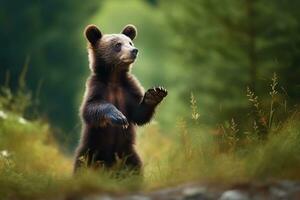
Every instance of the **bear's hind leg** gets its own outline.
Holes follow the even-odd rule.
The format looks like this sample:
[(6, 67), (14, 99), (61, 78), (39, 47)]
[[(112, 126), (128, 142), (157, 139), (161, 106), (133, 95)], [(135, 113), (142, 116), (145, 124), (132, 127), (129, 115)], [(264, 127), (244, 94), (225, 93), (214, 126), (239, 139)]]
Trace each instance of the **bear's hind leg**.
[(135, 173), (134, 174), (142, 175), (142, 162), (139, 156), (135, 150), (133, 149), (129, 150), (131, 151), (125, 152), (127, 153), (123, 156), (124, 162), (124, 167), (125, 169), (130, 171)]

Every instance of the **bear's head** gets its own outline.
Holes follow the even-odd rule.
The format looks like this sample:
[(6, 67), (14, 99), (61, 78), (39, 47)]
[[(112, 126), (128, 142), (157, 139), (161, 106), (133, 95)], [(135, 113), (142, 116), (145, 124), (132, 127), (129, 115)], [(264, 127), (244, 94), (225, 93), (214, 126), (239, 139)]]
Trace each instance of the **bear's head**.
[(134, 47), (132, 40), (136, 37), (137, 33), (135, 26), (131, 25), (125, 26), (121, 33), (117, 34), (103, 34), (97, 26), (93, 25), (88, 25), (85, 30), (85, 36), (87, 39), (89, 44), (88, 47), (89, 55), (90, 69), (95, 73), (100, 73), (112, 71), (128, 71), (131, 65), (135, 60), (138, 53), (138, 49)]

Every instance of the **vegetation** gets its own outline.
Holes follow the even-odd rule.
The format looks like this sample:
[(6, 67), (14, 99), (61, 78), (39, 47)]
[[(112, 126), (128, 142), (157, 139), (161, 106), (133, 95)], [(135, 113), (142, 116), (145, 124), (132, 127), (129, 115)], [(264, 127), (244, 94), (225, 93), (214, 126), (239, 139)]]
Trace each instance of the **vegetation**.
[[(0, 199), (44, 199), (51, 198), (58, 194), (62, 196), (76, 196), (94, 192), (108, 191), (118, 193), (164, 187), (180, 183), (194, 181), (225, 183), (244, 181), (261, 181), (277, 179), (300, 179), (300, 119), (299, 111), (300, 89), (299, 74), (300, 26), (299, 1), (258, 0), (189, 0), (134, 0), (130, 1), (110, 0), (81, 2), (72, 0), (16, 1), (3, 0), (0, 4), (0, 20), (2, 27), (0, 34), (1, 49), (0, 56)], [(138, 36), (134, 43), (139, 49), (139, 57), (132, 70), (146, 89), (156, 85), (164, 85), (170, 93), (165, 101), (159, 106), (155, 120), (148, 125), (138, 129), (137, 146), (145, 165), (143, 183), (139, 177), (132, 176), (122, 179), (113, 171), (86, 171), (76, 177), (72, 176), (72, 153), (77, 143), (80, 132), (80, 123), (78, 117), (78, 109), (83, 93), (85, 80), (89, 72), (86, 51), (86, 42), (82, 33), (86, 25), (91, 23), (97, 24), (105, 34), (119, 32), (127, 24), (135, 24), (138, 29)]]
[[(82, 98), (85, 81), (89, 72), (86, 51), (86, 41), (82, 33), (86, 25), (92, 23), (98, 25), (104, 33), (119, 32), (128, 23), (135, 24), (138, 29), (138, 36), (134, 43), (141, 50), (133, 71), (146, 89), (155, 85), (163, 85), (170, 91), (165, 103), (161, 105), (157, 119), (162, 124), (161, 128), (165, 130), (172, 128), (177, 115), (186, 117), (190, 114), (187, 103), (191, 91), (200, 102), (198, 109), (202, 116), (202, 122), (212, 127), (232, 117), (241, 124), (243, 117), (240, 113), (248, 112), (248, 105), (243, 93), (248, 86), (265, 102), (267, 92), (264, 86), (274, 71), (280, 74), (282, 88), (278, 89), (284, 93), (290, 108), (299, 102), (299, 57), (300, 39), (299, 35), (300, 18), (298, 10), (299, 2), (294, 0), (286, 2), (274, 0), (253, 1), (245, 0), (241, 1), (231, 0), (221, 1), (199, 0), (185, 1), (133, 0), (125, 3), (119, 0), (90, 1), (84, 5), (79, 1), (64, 0), (63, 2), (46, 0), (42, 2), (28, 1), (24, 2), (14, 1), (4, 1), (1, 5), (0, 20), (4, 30), (0, 32), (0, 43), (7, 48), (1, 50), (0, 84), (5, 84), (6, 76), (10, 77), (9, 86), (15, 92), (18, 87), (18, 75), (22, 70), (23, 63), (28, 66), (26, 82), (34, 97), (38, 93), (38, 105), (34, 107), (42, 116), (50, 120), (55, 136), (64, 147), (70, 151), (74, 149), (79, 136), (80, 122), (78, 118), (78, 108)], [(20, 27), (27, 27), (18, 38)], [(49, 9), (53, 12), (44, 11)]]
[(192, 0), (187, 2), (183, 0), (174, 0), (162, 4), (165, 9), (166, 16), (176, 39), (173, 45), (183, 67), (178, 67), (182, 79), (185, 83), (185, 89), (180, 92), (184, 98), (192, 91), (201, 102), (199, 108), (207, 123), (213, 124), (221, 122), (229, 117), (240, 119), (244, 117), (238, 114), (247, 112), (248, 105), (244, 98), (244, 90), (248, 87), (264, 99), (268, 93), (264, 86), (274, 71), (281, 75), (281, 88), (289, 99), (289, 103), (293, 106), (300, 101), (299, 84), (299, 59), (296, 55), (299, 50), (299, 35), (300, 19), (298, 11), (294, 8), (299, 6), (299, 2), (294, 0), (288, 2), (263, 0), (225, 0), (221, 2), (217, 0)]
[[(152, 123), (139, 131), (137, 147), (144, 161), (144, 180), (141, 182), (139, 177), (127, 175), (130, 172), (124, 172), (126, 176), (115, 176), (115, 170), (98, 172), (87, 170), (75, 177), (72, 176), (72, 158), (62, 153), (54, 138), (50, 128), (46, 121), (36, 120), (31, 121), (23, 118), (22, 113), (13, 112), (5, 106), (7, 97), (3, 93), (1, 97), (0, 126), (0, 180), (2, 199), (12, 198), (29, 199), (41, 198), (45, 199), (59, 196), (75, 196), (104, 191), (118, 193), (125, 193), (130, 191), (145, 190), (193, 181), (224, 183), (258, 180), (263, 181), (281, 179), (299, 179), (300, 156), (300, 125), (299, 120), (300, 116), (298, 110), (287, 111), (283, 109), (286, 117), (282, 119), (280, 102), (277, 98), (279, 94), (277, 90), (277, 76), (274, 75), (271, 85), (269, 108), (262, 107), (257, 96), (249, 90), (247, 95), (250, 103), (253, 107), (252, 111), (260, 116), (261, 121), (251, 121), (252, 126), (241, 126), (232, 119), (212, 129), (201, 123), (201, 116), (197, 110), (197, 103), (195, 97), (191, 94), (191, 116), (177, 121), (177, 131), (172, 135), (161, 130), (157, 123)], [(28, 101), (26, 93), (18, 93), (21, 102)], [(260, 130), (260, 124), (266, 128)]]

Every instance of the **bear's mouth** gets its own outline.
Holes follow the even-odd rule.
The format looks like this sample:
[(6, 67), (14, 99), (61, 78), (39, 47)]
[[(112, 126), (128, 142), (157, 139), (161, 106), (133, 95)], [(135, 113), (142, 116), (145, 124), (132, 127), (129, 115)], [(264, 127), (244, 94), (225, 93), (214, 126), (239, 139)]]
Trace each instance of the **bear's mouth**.
[(126, 63), (130, 64), (134, 62), (136, 58), (126, 58), (122, 59), (123, 64), (124, 63)]
[(130, 64), (134, 62), (135, 62), (136, 58), (137, 58), (137, 54), (133, 55), (135, 54), (131, 54), (127, 53), (129, 54), (125, 54), (120, 57), (120, 61), (125, 64)]

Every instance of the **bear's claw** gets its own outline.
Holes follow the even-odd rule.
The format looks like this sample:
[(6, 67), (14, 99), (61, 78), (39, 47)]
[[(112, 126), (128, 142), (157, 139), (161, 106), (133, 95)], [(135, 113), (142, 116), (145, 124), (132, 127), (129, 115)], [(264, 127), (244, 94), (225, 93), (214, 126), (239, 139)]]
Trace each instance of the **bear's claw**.
[(122, 126), (123, 129), (126, 129), (129, 125), (129, 124), (125, 116), (120, 112), (115, 112), (108, 114), (107, 117), (106, 117), (109, 122), (109, 124), (113, 125)]
[(167, 96), (168, 93), (166, 89), (160, 86), (158, 87), (154, 87), (150, 89), (147, 90), (144, 96), (144, 102), (148, 104), (155, 105), (161, 102), (164, 97)]

